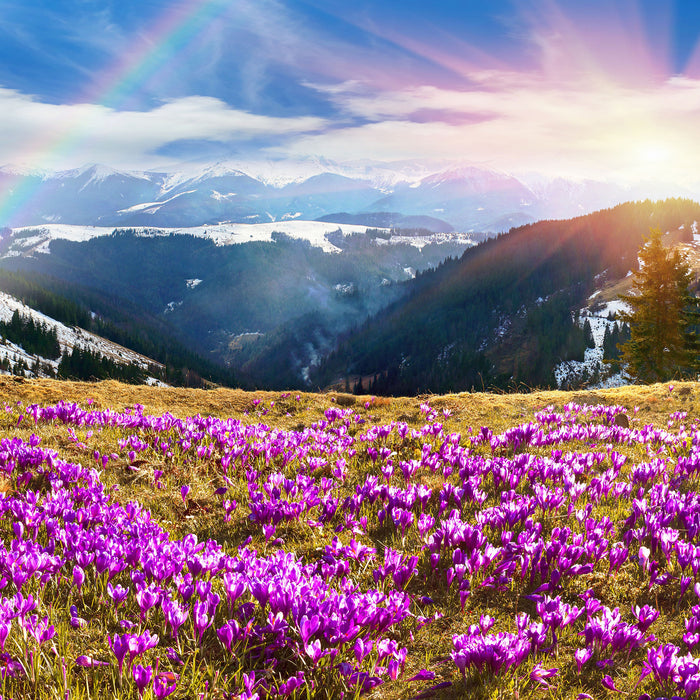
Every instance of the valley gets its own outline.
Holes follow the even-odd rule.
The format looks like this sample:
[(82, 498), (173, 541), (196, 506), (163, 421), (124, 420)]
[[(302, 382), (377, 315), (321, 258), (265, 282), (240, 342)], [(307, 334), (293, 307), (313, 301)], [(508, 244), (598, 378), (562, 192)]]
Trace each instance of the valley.
[[(81, 310), (84, 330), (101, 334), (148, 357), (161, 366), (177, 364), (170, 380), (225, 382), (249, 388), (304, 389), (337, 386), (348, 390), (394, 395), (467, 390), (594, 386), (627, 381), (603, 362), (611, 350), (603, 348), (604, 335), (621, 332), (614, 319), (617, 299), (637, 267), (637, 252), (651, 226), (666, 231), (669, 244), (684, 246), (693, 259), (700, 205), (689, 199), (630, 202), (572, 219), (534, 222), (494, 236), (423, 229), (371, 228), (359, 224), (297, 220), (269, 223), (232, 223), (175, 228), (136, 227), (126, 228), (49, 224), (7, 230), (1, 242), (0, 277), (7, 276), (7, 293), (38, 286), (43, 296), (55, 295)], [(594, 332), (587, 338), (583, 329), (587, 320)]]

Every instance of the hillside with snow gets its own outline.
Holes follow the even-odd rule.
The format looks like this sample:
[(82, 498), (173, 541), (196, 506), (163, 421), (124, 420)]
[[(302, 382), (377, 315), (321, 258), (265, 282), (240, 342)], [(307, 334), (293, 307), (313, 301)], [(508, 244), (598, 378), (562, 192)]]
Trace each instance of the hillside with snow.
[[(295, 240), (305, 241), (327, 253), (338, 253), (342, 249), (330, 241), (331, 235), (344, 237), (365, 234), (368, 228), (364, 225), (300, 220), (287, 220), (279, 222), (248, 224), (242, 223), (192, 227), (168, 228), (132, 227), (116, 230), (127, 230), (141, 237), (184, 235), (210, 240), (220, 246), (226, 246), (256, 242), (275, 242), (275, 234), (283, 234)], [(14, 229), (5, 241), (4, 257), (23, 255), (49, 254), (52, 241), (59, 240), (81, 243), (113, 234), (116, 228), (110, 227), (67, 225), (51, 223)], [(429, 244), (453, 244), (468, 247), (476, 244), (474, 238), (468, 234), (453, 232), (431, 234), (427, 231), (421, 234), (409, 235), (385, 228), (376, 230), (386, 234), (381, 240), (383, 244), (407, 244), (420, 249)]]
[(630, 384), (630, 377), (623, 371), (615, 372), (604, 362), (604, 341), (606, 330), (610, 333), (617, 322), (616, 315), (620, 310), (627, 309), (626, 305), (619, 300), (614, 300), (592, 308), (586, 307), (580, 310), (578, 321), (582, 328), (587, 321), (590, 327), (595, 347), (586, 347), (583, 360), (569, 360), (561, 362), (554, 367), (554, 375), (557, 387), (561, 388), (585, 386), (589, 388), (611, 388)]
[[(611, 376), (611, 366), (603, 362), (606, 331), (612, 339), (615, 321), (610, 313), (620, 309), (619, 296), (629, 289), (631, 272), (639, 268), (638, 252), (651, 227), (668, 233), (667, 245), (684, 245), (700, 262), (695, 223), (700, 217), (700, 204), (691, 200), (673, 199), (661, 201), (631, 202), (574, 219), (543, 221), (519, 227), (466, 251), (462, 256), (422, 275), (410, 293), (343, 338), (336, 351), (321, 362), (316, 375), (320, 384), (336, 384), (347, 378), (350, 385), (375, 393), (405, 395), (430, 392), (439, 393), (497, 388), (505, 390), (539, 387), (581, 387), (604, 386), (625, 382), (624, 376)], [(608, 358), (618, 360), (609, 349)]]
[[(49, 223), (0, 231), (0, 277), (14, 283), (21, 279), (28, 290), (38, 283), (97, 315), (99, 322), (84, 318), (78, 323), (160, 360), (175, 381), (219, 381), (267, 388), (297, 388), (363, 381), (373, 393), (407, 393), (516, 386), (610, 386), (627, 380), (608, 365), (610, 336), (622, 333), (613, 318), (616, 298), (628, 288), (642, 239), (651, 226), (665, 231), (700, 262), (700, 244), (695, 223), (700, 217), (700, 205), (690, 199), (629, 203), (569, 220), (549, 220), (521, 226), (480, 244), (476, 235), (460, 232), (433, 232), (419, 228), (368, 227), (348, 215), (352, 222), (313, 221), (298, 217), (260, 223), (227, 223), (174, 227), (137, 226), (119, 227)], [(485, 189), (514, 190), (529, 207), (535, 204), (515, 180), (494, 173), (490, 182), (474, 169), (462, 168), (428, 180), (433, 189), (458, 195), (454, 179), (471, 179), (474, 195)], [(205, 177), (240, 181), (247, 187), (258, 187), (248, 175), (222, 169)], [(192, 180), (169, 184), (169, 197), (190, 192)], [(322, 179), (296, 184), (300, 199), (313, 192)], [(62, 347), (69, 349), (82, 341), (61, 331)], [(13, 363), (31, 364), (13, 347)], [(174, 352), (178, 357), (176, 374), (170, 372)], [(115, 176), (94, 172), (96, 180)], [(110, 357), (126, 359), (123, 349)], [(107, 358), (108, 350), (94, 350)]]
[[(30, 307), (7, 293), (0, 292), (0, 322), (9, 323), (16, 312), (24, 319), (32, 319), (35, 323), (55, 332), (60, 346), (61, 353), (70, 355), (76, 349), (90, 352), (120, 365), (135, 365), (146, 373), (162, 373), (164, 366), (138, 353), (78, 327), (70, 327)], [(20, 374), (27, 377), (57, 377), (60, 359), (54, 359), (31, 353), (24, 349), (22, 343), (13, 343), (3, 337), (0, 341), (0, 368), (0, 374)], [(147, 378), (148, 383), (160, 384), (160, 380), (152, 376)]]

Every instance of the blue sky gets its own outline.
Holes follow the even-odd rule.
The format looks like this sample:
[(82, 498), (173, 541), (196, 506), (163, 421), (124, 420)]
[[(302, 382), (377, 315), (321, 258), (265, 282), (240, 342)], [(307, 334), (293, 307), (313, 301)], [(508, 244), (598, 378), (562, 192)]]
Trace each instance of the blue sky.
[(609, 178), (624, 181), (659, 178), (688, 185), (697, 183), (700, 104), (700, 5), (695, 2), (532, 0), (492, 1), (336, 0), (0, 0), (0, 162), (50, 169), (77, 167), (89, 161), (133, 169), (173, 168), (185, 161), (327, 158), (341, 161), (451, 159), (482, 164), (516, 173), (537, 171), (550, 176)]

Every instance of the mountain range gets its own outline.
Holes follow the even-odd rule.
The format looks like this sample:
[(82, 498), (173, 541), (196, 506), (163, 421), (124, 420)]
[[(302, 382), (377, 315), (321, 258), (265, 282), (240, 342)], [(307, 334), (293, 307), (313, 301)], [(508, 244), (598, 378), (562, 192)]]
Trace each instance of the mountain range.
[(603, 285), (622, 281), (637, 265), (636, 253), (650, 227), (657, 226), (689, 244), (700, 218), (700, 205), (689, 199), (645, 200), (617, 203), (636, 194), (604, 183), (519, 178), (479, 166), (442, 163), (344, 164), (315, 160), (296, 171), (281, 172), (260, 164), (219, 164), (191, 173), (127, 172), (96, 165), (57, 173), (42, 173), (7, 167), (0, 169), (0, 193), (5, 220), (0, 222), (0, 289), (68, 325), (77, 325), (136, 351), (163, 365), (163, 377), (200, 385), (203, 380), (275, 388), (357, 384), (376, 393), (444, 392), (461, 389), (556, 384), (555, 369), (560, 363), (582, 361), (587, 346), (577, 314)]
[(188, 173), (118, 171), (99, 164), (60, 172), (40, 172), (9, 166), (0, 169), (1, 226), (13, 227), (51, 223), (120, 227), (188, 227), (224, 223), (258, 223), (291, 220), (319, 220), (360, 223), (369, 226), (384, 224), (444, 231), (495, 233), (542, 219), (571, 217), (650, 195), (644, 188), (632, 190), (596, 181), (545, 180), (532, 178), (530, 184), (509, 174), (476, 165), (410, 163), (381, 164), (377, 163), (339, 164), (324, 160), (301, 164), (297, 170), (271, 176), (276, 171), (268, 164), (216, 164)]

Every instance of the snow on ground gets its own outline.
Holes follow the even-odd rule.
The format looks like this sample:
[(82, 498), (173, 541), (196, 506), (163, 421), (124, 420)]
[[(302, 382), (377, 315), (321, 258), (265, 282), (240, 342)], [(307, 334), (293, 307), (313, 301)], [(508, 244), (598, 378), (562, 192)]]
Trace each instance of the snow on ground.
[(459, 243), (470, 246), (474, 246), (478, 243), (473, 240), (468, 233), (436, 233), (424, 236), (408, 236), (392, 235), (390, 241), (385, 241), (381, 239), (376, 239), (378, 244), (398, 244), (411, 245), (419, 249), (421, 249), (427, 245), (436, 243), (438, 244), (451, 242), (455, 243)]
[(606, 303), (605, 307), (603, 312), (597, 312), (607, 315), (611, 313), (616, 314), (623, 312), (627, 312), (632, 311), (628, 304), (619, 299), (616, 299)]
[[(35, 323), (43, 323), (49, 328), (55, 328), (61, 351), (70, 351), (77, 346), (95, 352), (120, 364), (126, 364), (135, 363), (145, 370), (151, 365), (163, 368), (160, 364), (152, 361), (142, 355), (80, 328), (67, 326), (25, 305), (20, 301), (6, 293), (0, 292), (0, 321), (9, 322), (15, 310), (25, 317), (31, 317)], [(21, 360), (30, 368), (38, 358), (41, 364), (50, 365), (55, 372), (61, 359), (53, 360), (31, 355), (15, 344), (6, 341), (5, 344), (0, 343), (0, 360), (7, 358), (13, 365)]]
[(605, 304), (592, 313), (588, 308), (582, 309), (579, 316), (579, 322), (582, 327), (588, 319), (596, 347), (586, 348), (583, 361), (577, 361), (573, 360), (560, 363), (554, 370), (555, 378), (558, 387), (586, 382), (590, 378), (597, 372), (600, 378), (595, 384), (590, 385), (590, 388), (607, 388), (623, 386), (629, 383), (629, 377), (623, 372), (612, 375), (608, 374), (610, 370), (603, 362), (603, 343), (606, 327), (611, 329), (615, 322), (608, 319), (608, 314), (630, 309), (622, 300), (616, 299)]
[(60, 224), (46, 224), (42, 225), (14, 229), (11, 249), (20, 254), (25, 254), (31, 252), (37, 252), (48, 253), (51, 240), (59, 239), (77, 242), (85, 242), (93, 238), (110, 235), (114, 229), (106, 227), (84, 226)]
[[(143, 236), (168, 235), (172, 233), (208, 238), (218, 245), (230, 245), (257, 241), (271, 242), (273, 233), (278, 232), (300, 240), (307, 240), (312, 245), (330, 253), (341, 252), (339, 248), (328, 241), (325, 235), (339, 230), (345, 236), (357, 233), (365, 233), (368, 227), (364, 225), (356, 225), (290, 219), (283, 221), (249, 224), (241, 223), (224, 223), (216, 225), (180, 228), (123, 227)], [(45, 224), (14, 229), (12, 244), (5, 256), (22, 254), (49, 253), (51, 240), (59, 239), (77, 242), (83, 242), (97, 237), (110, 235), (120, 227), (79, 226), (63, 224)], [(466, 233), (439, 233), (426, 236), (392, 236), (390, 241), (376, 239), (379, 244), (409, 244), (421, 249), (427, 244), (454, 242), (470, 245), (476, 245), (475, 241)], [(388, 232), (389, 228), (379, 229)]]
[(189, 190), (177, 194), (167, 199), (155, 202), (141, 203), (118, 211), (119, 214), (124, 214), (138, 212), (145, 212), (151, 214), (155, 213), (167, 203), (185, 195), (195, 193), (197, 190)]

